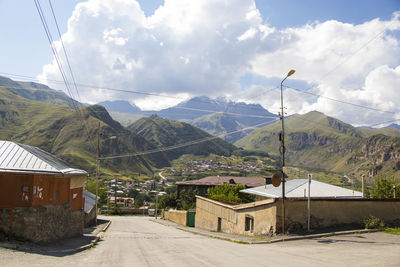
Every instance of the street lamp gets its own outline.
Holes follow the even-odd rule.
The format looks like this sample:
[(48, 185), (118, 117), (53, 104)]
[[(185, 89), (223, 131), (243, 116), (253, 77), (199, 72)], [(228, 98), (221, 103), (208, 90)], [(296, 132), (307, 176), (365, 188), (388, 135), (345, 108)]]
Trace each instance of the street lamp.
[(166, 192), (160, 192), (156, 194), (156, 198), (155, 213), (155, 219), (157, 219), (157, 210), (158, 200), (158, 196), (161, 196), (166, 194)]
[[(98, 203), (97, 205), (98, 199), (98, 179), (99, 173), (100, 155), (100, 121), (98, 125), (97, 140), (97, 153), (96, 172), (96, 192), (95, 211), (95, 223), (97, 227)], [(115, 139), (118, 137), (114, 136), (111, 136), (101, 141), (103, 142), (110, 139)]]
[(284, 133), (284, 122), (283, 93), (282, 87), (283, 83), (287, 78), (295, 73), (295, 70), (291, 69), (288, 73), (285, 78), (281, 81), (280, 87), (281, 93), (281, 112), (280, 116), (282, 128), (281, 138), (281, 142), (282, 170), (282, 234), (284, 234), (285, 226), (285, 200), (284, 202), (285, 196), (285, 175), (284, 171), (285, 163), (285, 154)]

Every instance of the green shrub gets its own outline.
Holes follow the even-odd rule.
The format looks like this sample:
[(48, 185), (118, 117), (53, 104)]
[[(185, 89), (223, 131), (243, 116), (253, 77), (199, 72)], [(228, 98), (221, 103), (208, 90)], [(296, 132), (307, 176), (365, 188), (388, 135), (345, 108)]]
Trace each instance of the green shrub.
[(229, 202), (237, 204), (253, 202), (255, 200), (255, 196), (253, 195), (248, 194), (244, 193), (241, 193), (240, 190), (245, 189), (245, 185), (232, 185), (225, 183), (225, 184), (211, 188), (208, 191), (208, 197), (215, 200)]
[(368, 219), (364, 220), (365, 229), (380, 229), (384, 227), (384, 222), (380, 219), (372, 215), (370, 215)]

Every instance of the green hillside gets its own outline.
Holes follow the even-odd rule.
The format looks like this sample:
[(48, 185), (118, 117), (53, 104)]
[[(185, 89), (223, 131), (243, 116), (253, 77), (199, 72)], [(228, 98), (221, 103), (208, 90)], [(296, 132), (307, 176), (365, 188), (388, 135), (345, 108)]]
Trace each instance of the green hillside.
[[(73, 165), (84, 169), (93, 174), (95, 170), (95, 161), (97, 149), (96, 143), (99, 123), (102, 139), (116, 135), (116, 139), (107, 140), (101, 143), (101, 155), (119, 155), (151, 150), (156, 147), (143, 138), (131, 132), (112, 119), (104, 108), (100, 106), (91, 106), (84, 108), (77, 112), (65, 105), (55, 105), (26, 99), (0, 86), (0, 139), (19, 142), (39, 147), (69, 162)], [(103, 160), (101, 164), (103, 172), (114, 175), (118, 173), (122, 175), (137, 172), (151, 173), (152, 167), (161, 167), (170, 165), (164, 153), (157, 153), (148, 155), (109, 160)]]
[(203, 140), (206, 138), (212, 138), (212, 136), (204, 131), (197, 128), (189, 124), (177, 121), (169, 120), (161, 118), (155, 115), (149, 117), (141, 118), (128, 127), (130, 129), (135, 133), (141, 136), (160, 147), (168, 147), (182, 144), (190, 142), (194, 142), (194, 145), (184, 146), (173, 150), (165, 151), (169, 156), (174, 159), (179, 157), (184, 154), (205, 155), (211, 154), (224, 155), (230, 155), (236, 147), (231, 144), (218, 138), (212, 139), (208, 141), (198, 143), (197, 140)]
[[(246, 126), (237, 121), (234, 116), (230, 116), (222, 113), (213, 113), (194, 119), (191, 124), (206, 131), (211, 134), (217, 136), (222, 135), (224, 136), (220, 137), (229, 142), (233, 143), (238, 140), (247, 135), (247, 133), (251, 132), (250, 130), (246, 131), (239, 131), (247, 127)], [(236, 132), (232, 134), (226, 134), (232, 132)]]
[(4, 87), (15, 94), (27, 99), (59, 105), (66, 105), (73, 108), (76, 107), (82, 107), (82, 104), (72, 99), (63, 92), (54, 90), (45, 85), (39, 83), (31, 82), (26, 82), (14, 81), (6, 77), (0, 76), (0, 86)]
[(395, 128), (389, 127), (387, 128), (372, 129), (362, 128), (358, 128), (363, 134), (365, 136), (371, 136), (379, 134), (382, 134), (387, 136), (398, 137), (400, 136), (400, 130)]
[[(369, 130), (368, 133), (362, 129), (356, 128), (339, 120), (325, 115), (319, 112), (314, 111), (303, 115), (294, 114), (285, 120), (285, 131), (286, 157), (288, 165), (308, 168), (321, 169), (353, 175), (355, 179), (359, 179), (361, 174), (365, 174), (368, 177), (374, 177), (378, 175), (388, 175), (400, 177), (400, 173), (397, 166), (400, 166), (398, 154), (400, 154), (400, 137), (388, 136), (379, 133), (380, 131)], [(247, 149), (255, 149), (265, 151), (272, 155), (280, 155), (280, 142), (278, 137), (281, 130), (281, 123), (278, 122), (256, 130), (247, 136), (236, 142), (235, 145)]]

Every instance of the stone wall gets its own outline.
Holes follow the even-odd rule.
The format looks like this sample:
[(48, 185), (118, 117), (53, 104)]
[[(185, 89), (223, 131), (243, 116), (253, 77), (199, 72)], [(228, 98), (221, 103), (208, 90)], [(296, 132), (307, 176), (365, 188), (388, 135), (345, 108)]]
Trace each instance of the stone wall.
[[(236, 205), (230, 205), (206, 198), (197, 196), (196, 205), (196, 227), (212, 231), (220, 231), (228, 233), (246, 235), (257, 235), (272, 234), (281, 232), (281, 221), (282, 209), (281, 200), (269, 199), (246, 204)], [(381, 200), (373, 199), (311, 199), (311, 229), (317, 229), (352, 225), (360, 228), (364, 226), (364, 220), (368, 219), (370, 215), (374, 216), (382, 220), (387, 224), (391, 225), (400, 225), (400, 200), (388, 199)], [(307, 230), (307, 199), (285, 199), (285, 231), (293, 232)], [(251, 218), (254, 224), (253, 230), (249, 230), (246, 226), (246, 218)], [(218, 229), (218, 221), (220, 221), (220, 229)]]
[[(196, 203), (196, 223), (195, 227), (212, 231), (220, 231), (228, 233), (246, 235), (254, 235), (271, 234), (275, 232), (276, 220), (276, 204), (274, 200), (264, 200), (256, 202), (238, 205), (230, 205), (206, 198), (197, 196)], [(253, 219), (254, 224), (252, 229), (246, 229), (246, 217)], [(220, 229), (218, 229), (218, 220), (221, 221)]]
[[(371, 215), (383, 220), (387, 224), (394, 224), (398, 225), (400, 222), (400, 200), (385, 199), (381, 200), (377, 199), (312, 199), (310, 206), (311, 215), (310, 226), (313, 229), (333, 227), (348, 225), (352, 225), (362, 227), (364, 226), (364, 221)], [(307, 199), (287, 199), (285, 206), (286, 221), (285, 223), (286, 229), (293, 231), (307, 229)], [(280, 230), (281, 212), (281, 201), (278, 201), (279, 205), (279, 210), (277, 213), (277, 223), (278, 230)]]
[(96, 211), (94, 206), (91, 211), (89, 213), (85, 213), (84, 216), (84, 227), (86, 228), (92, 226), (94, 226), (96, 223)]
[[(12, 233), (16, 236), (21, 237), (27, 240), (38, 243), (46, 243), (55, 241), (61, 239), (78, 236), (83, 234), (84, 222), (84, 212), (81, 210), (71, 212), (69, 203), (56, 205), (49, 205), (33, 207), (22, 207), (13, 209), (13, 214)], [(0, 231), (8, 233), (9, 227), (10, 210), (4, 208), (0, 210)]]
[(169, 220), (182, 225), (186, 226), (187, 220), (187, 211), (177, 210), (170, 210), (164, 213), (164, 219)]

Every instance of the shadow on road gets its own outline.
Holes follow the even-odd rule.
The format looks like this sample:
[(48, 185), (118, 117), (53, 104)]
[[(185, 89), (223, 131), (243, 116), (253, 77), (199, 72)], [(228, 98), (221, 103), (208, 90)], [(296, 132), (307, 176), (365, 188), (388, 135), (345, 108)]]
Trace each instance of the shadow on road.
[(354, 236), (351, 238), (356, 238), (360, 240), (337, 239), (330, 238), (316, 239), (318, 243), (326, 244), (339, 243), (347, 243), (345, 242), (351, 243), (368, 244), (376, 244), (376, 242), (372, 241), (367, 241), (362, 239), (366, 239), (366, 237), (362, 236)]
[[(50, 256), (61, 257), (72, 255), (78, 253), (87, 248), (90, 248), (95, 239), (97, 234), (102, 230), (109, 221), (107, 220), (100, 220), (99, 218), (97, 227), (85, 228), (82, 236), (66, 239), (60, 240), (52, 243), (44, 244), (38, 244), (27, 242), (12, 242), (17, 246), (15, 250), (22, 251), (28, 253), (32, 253)], [(98, 241), (101, 242), (101, 240)]]

